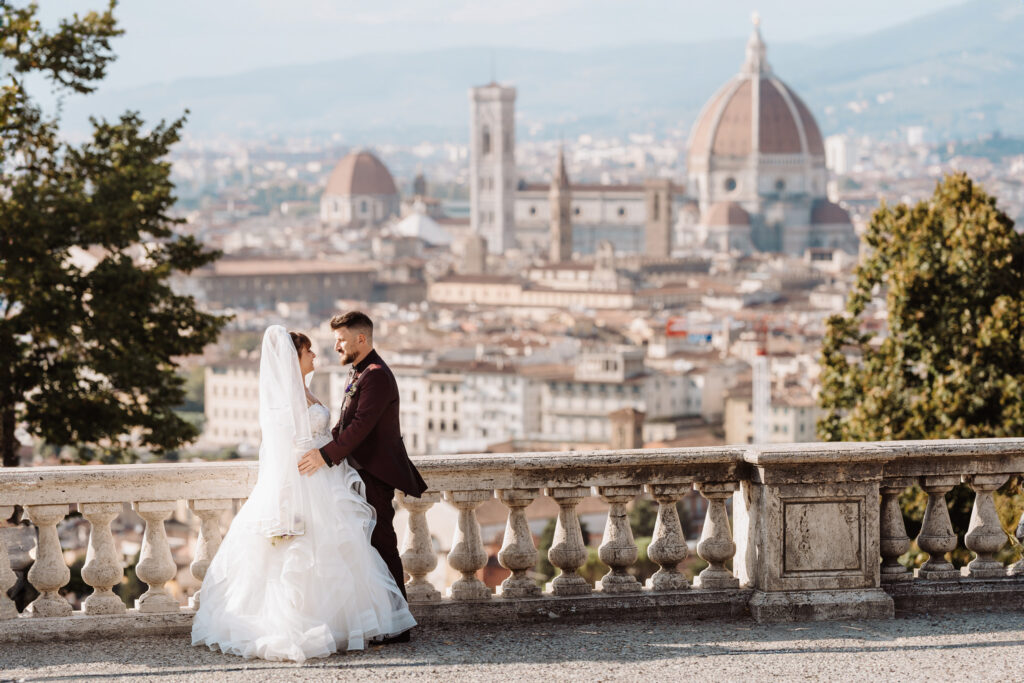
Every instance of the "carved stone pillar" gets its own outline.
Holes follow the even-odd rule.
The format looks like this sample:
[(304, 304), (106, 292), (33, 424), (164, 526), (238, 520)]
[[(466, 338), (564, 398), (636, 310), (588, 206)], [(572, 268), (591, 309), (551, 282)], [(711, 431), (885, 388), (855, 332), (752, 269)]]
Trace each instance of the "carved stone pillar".
[(441, 500), (441, 492), (427, 491), (418, 498), (406, 496), (401, 492), (397, 492), (398, 502), (408, 513), (408, 527), (403, 541), (401, 557), (403, 568), (412, 578), (405, 585), (409, 603), (435, 603), (441, 601), (441, 594), (425, 577), (437, 567), (437, 558), (426, 519), (426, 512), (437, 502)]
[(581, 500), (589, 495), (591, 489), (582, 487), (547, 488), (546, 493), (558, 503), (559, 509), (552, 545), (547, 555), (552, 565), (562, 571), (548, 584), (549, 591), (558, 596), (590, 594), (592, 586), (576, 571), (586, 563), (587, 553), (575, 508)]
[[(209, 566), (217, 551), (222, 541), (222, 535), (220, 527), (220, 516), (232, 507), (232, 500), (225, 500), (209, 499), (205, 500), (188, 500), (189, 509), (200, 518), (200, 526), (195, 555), (190, 567), (191, 574), (201, 585), (204, 579)], [(189, 601), (189, 606), (194, 609), (199, 609), (201, 598), (201, 587), (192, 596)]]
[(725, 502), (737, 488), (737, 484), (733, 482), (724, 483), (698, 483), (694, 486), (708, 502), (708, 507), (704, 525), (697, 549), (698, 555), (710, 564), (694, 580), (695, 587), (705, 589), (719, 589), (738, 588), (739, 580), (724, 565), (732, 558), (737, 548), (732, 538)]
[(1005, 474), (965, 475), (962, 480), (971, 486), (976, 494), (968, 531), (965, 537), (965, 546), (977, 555), (968, 565), (968, 577), (981, 579), (1002, 578), (1008, 574), (1005, 566), (994, 558), (994, 554), (1000, 550), (1007, 541), (1007, 536), (1002, 527), (994, 504), (993, 493), (1010, 478)]
[(661, 567), (646, 583), (649, 589), (660, 591), (689, 589), (690, 585), (685, 576), (676, 566), (686, 558), (688, 549), (677, 511), (677, 504), (692, 488), (690, 484), (657, 484), (646, 487), (659, 506), (651, 543), (648, 548), (648, 557)]
[(537, 565), (538, 552), (526, 519), (525, 510), (539, 494), (536, 489), (509, 489), (497, 491), (499, 499), (508, 507), (509, 511), (502, 547), (498, 555), (499, 563), (513, 573), (502, 582), (497, 591), (504, 597), (526, 597), (539, 595), (542, 588), (526, 573)]
[[(11, 568), (6, 539), (0, 533), (0, 620), (14, 618), (18, 615), (15, 604), (7, 595), (7, 591), (11, 589), (17, 581), (17, 576)], [(14, 506), (0, 506), (0, 520), (5, 520), (13, 516)]]
[(917, 539), (919, 547), (929, 554), (929, 559), (918, 571), (918, 577), (927, 580), (958, 580), (962, 575), (945, 558), (945, 554), (954, 550), (957, 545), (957, 538), (952, 528), (944, 495), (959, 482), (960, 476), (924, 476), (922, 480), (922, 488), (929, 494), (921, 530)]
[(627, 569), (637, 561), (638, 551), (627, 516), (626, 505), (642, 492), (642, 486), (626, 486), (599, 487), (598, 492), (602, 499), (610, 505), (603, 540), (599, 550), (599, 557), (611, 570), (601, 578), (601, 591), (607, 593), (628, 593), (640, 591), (642, 587), (635, 577), (627, 573)]
[(150, 587), (136, 602), (136, 609), (141, 613), (177, 612), (180, 608), (179, 604), (167, 591), (164, 585), (174, 577), (177, 569), (172, 556), (163, 522), (176, 510), (176, 503), (172, 501), (145, 501), (133, 503), (132, 507), (145, 521), (145, 528), (140, 558), (135, 570), (138, 577)]
[(449, 597), (461, 601), (486, 600), (490, 598), (491, 594), (487, 586), (476, 576), (476, 572), (486, 566), (487, 554), (483, 546), (478, 522), (476, 516), (476, 508), (484, 501), (492, 498), (492, 491), (447, 491), (445, 495), (446, 500), (458, 509), (459, 514), (452, 547), (448, 555), (449, 565), (463, 575), (448, 590)]
[(897, 559), (909, 550), (911, 543), (907, 533), (898, 501), (899, 497), (906, 488), (915, 483), (912, 478), (883, 480), (880, 486), (881, 501), (880, 524), (880, 553), (882, 560), (880, 571), (880, 581), (885, 584), (913, 580), (913, 572), (899, 563)]
[(35, 616), (48, 617), (70, 616), (73, 607), (58, 592), (70, 579), (70, 571), (64, 561), (56, 526), (68, 513), (68, 504), (58, 505), (38, 505), (26, 506), (25, 510), (28, 518), (37, 528), (38, 534), (36, 559), (28, 573), (28, 580), (41, 594), (28, 608), (28, 611)]
[(87, 503), (80, 506), (81, 514), (90, 522), (90, 533), (85, 565), (81, 573), (83, 580), (95, 590), (83, 603), (83, 611), (88, 614), (120, 614), (126, 611), (124, 603), (111, 589), (120, 583), (124, 575), (121, 559), (111, 532), (111, 523), (123, 509), (122, 503)]

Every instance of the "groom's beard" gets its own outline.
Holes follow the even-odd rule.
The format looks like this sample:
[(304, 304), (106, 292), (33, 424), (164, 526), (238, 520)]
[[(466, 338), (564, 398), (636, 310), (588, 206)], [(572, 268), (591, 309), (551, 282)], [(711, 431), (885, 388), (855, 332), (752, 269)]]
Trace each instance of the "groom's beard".
[(348, 365), (354, 362), (356, 358), (356, 354), (351, 352), (346, 354), (342, 355), (341, 360), (341, 365)]

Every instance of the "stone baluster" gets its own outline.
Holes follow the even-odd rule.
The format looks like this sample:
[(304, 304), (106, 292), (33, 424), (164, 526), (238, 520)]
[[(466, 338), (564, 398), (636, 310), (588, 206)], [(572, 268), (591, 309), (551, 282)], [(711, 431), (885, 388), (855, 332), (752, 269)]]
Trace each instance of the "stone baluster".
[(70, 603), (57, 592), (70, 581), (70, 571), (65, 563), (56, 526), (68, 513), (68, 504), (59, 505), (38, 505), (26, 506), (25, 510), (28, 518), (37, 528), (38, 533), (36, 558), (28, 574), (28, 580), (40, 593), (39, 597), (27, 608), (33, 616), (50, 617), (68, 616), (73, 612)]
[(915, 482), (909, 478), (883, 480), (879, 490), (882, 496), (880, 519), (880, 553), (882, 560), (880, 571), (880, 579), (882, 583), (894, 583), (913, 579), (913, 573), (898, 562), (898, 558), (909, 550), (911, 543), (906, 530), (898, 500), (901, 493)]
[[(14, 618), (18, 615), (15, 603), (7, 596), (7, 592), (17, 583), (17, 576), (11, 568), (7, 547), (7, 543), (2, 533), (0, 533), (0, 620)], [(0, 506), (0, 520), (5, 520), (13, 516), (14, 506)]]
[(188, 508), (201, 519), (194, 559), (190, 566), (190, 571), (193, 577), (199, 582), (200, 586), (189, 600), (189, 606), (196, 610), (200, 607), (201, 595), (201, 587), (207, 571), (222, 541), (222, 534), (220, 526), (220, 516), (232, 507), (231, 499), (225, 500), (208, 499), (206, 500), (188, 500)]
[[(1023, 557), (1007, 569), (1008, 576), (1020, 576), (1024, 575), (1024, 555)], [(1022, 544), (1024, 544), (1024, 511), (1022, 513), (1014, 533), (1014, 537)]]
[(94, 588), (94, 592), (83, 602), (83, 611), (88, 614), (120, 614), (126, 611), (124, 601), (111, 590), (120, 583), (124, 575), (121, 557), (111, 531), (111, 523), (122, 511), (123, 503), (85, 503), (80, 506), (81, 513), (90, 522), (90, 532), (85, 564), (81, 573), (84, 582)]
[(448, 589), (448, 596), (459, 601), (488, 600), (491, 595), (489, 588), (476, 576), (476, 572), (486, 565), (487, 555), (482, 542), (479, 525), (476, 516), (476, 509), (483, 502), (493, 497), (491, 491), (476, 491), (445, 491), (445, 499), (459, 510), (459, 514), (452, 547), (448, 555), (448, 564), (461, 573), (462, 577), (455, 581)]
[(590, 493), (590, 489), (583, 487), (559, 487), (546, 489), (546, 494), (555, 500), (559, 506), (559, 512), (554, 533), (552, 545), (548, 553), (548, 560), (561, 571), (548, 585), (548, 589), (556, 596), (589, 594), (592, 590), (591, 585), (576, 571), (586, 563), (587, 555), (576, 510), (578, 503)]
[(957, 539), (951, 524), (944, 495), (959, 482), (960, 477), (955, 475), (922, 476), (922, 487), (928, 494), (927, 506), (922, 523), (922, 527), (917, 539), (919, 547), (929, 554), (929, 559), (918, 571), (918, 577), (927, 580), (958, 580), (962, 575), (945, 558), (945, 554), (954, 550), (957, 545)]
[(176, 510), (176, 503), (172, 501), (144, 501), (131, 504), (133, 509), (145, 520), (145, 528), (140, 558), (135, 570), (138, 578), (147, 584), (149, 588), (136, 602), (136, 609), (142, 613), (178, 612), (180, 608), (178, 602), (168, 592), (164, 584), (174, 578), (177, 569), (172, 556), (163, 522)]
[(398, 503), (408, 512), (408, 526), (403, 543), (401, 557), (404, 570), (410, 575), (411, 579), (405, 586), (410, 603), (435, 603), (441, 601), (441, 594), (425, 577), (436, 568), (438, 561), (426, 519), (426, 512), (442, 498), (440, 492), (426, 491), (418, 498), (413, 498), (398, 492)]
[(601, 578), (601, 591), (607, 593), (627, 593), (640, 591), (642, 587), (635, 577), (627, 573), (627, 569), (637, 561), (638, 551), (627, 516), (626, 505), (642, 492), (642, 486), (615, 486), (599, 487), (598, 492), (602, 499), (610, 505), (603, 540), (599, 550), (599, 557), (611, 570)]
[(648, 491), (659, 505), (651, 543), (648, 548), (648, 557), (660, 567), (646, 584), (649, 589), (661, 591), (690, 589), (690, 585), (683, 573), (678, 570), (678, 564), (685, 559), (688, 549), (678, 514), (677, 504), (692, 488), (690, 484), (656, 484), (647, 486)]
[(497, 491), (498, 497), (509, 509), (507, 521), (502, 547), (498, 555), (499, 564), (513, 573), (502, 582), (497, 592), (505, 597), (526, 597), (539, 595), (541, 591), (540, 586), (526, 574), (535, 567), (539, 555), (526, 519), (525, 510), (536, 498), (538, 491), (534, 489), (508, 489)]
[(971, 486), (976, 494), (968, 531), (965, 536), (965, 546), (977, 555), (968, 565), (968, 576), (975, 579), (1003, 578), (1008, 574), (1005, 566), (994, 558), (994, 554), (1000, 550), (1007, 541), (1007, 535), (1002, 528), (993, 499), (993, 493), (1009, 479), (1007, 474), (979, 474), (963, 476), (963, 481)]
[(733, 541), (725, 502), (737, 488), (735, 481), (723, 483), (699, 483), (694, 486), (709, 503), (702, 532), (697, 548), (698, 555), (710, 564), (694, 580), (695, 587), (705, 589), (721, 589), (738, 588), (739, 580), (725, 567), (725, 563), (732, 558), (737, 548)]

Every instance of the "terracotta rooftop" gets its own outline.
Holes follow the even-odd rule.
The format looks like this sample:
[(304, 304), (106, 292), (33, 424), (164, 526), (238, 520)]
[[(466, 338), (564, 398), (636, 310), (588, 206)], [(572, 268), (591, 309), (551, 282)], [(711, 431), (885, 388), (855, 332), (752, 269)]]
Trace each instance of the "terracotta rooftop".
[(370, 273), (377, 271), (377, 266), (371, 264), (316, 260), (255, 259), (251, 260), (232, 260), (222, 259), (209, 266), (196, 271), (196, 276), (237, 276), (348, 273)]
[(750, 217), (747, 211), (743, 209), (740, 205), (734, 202), (717, 202), (710, 207), (702, 222), (708, 226), (750, 226)]

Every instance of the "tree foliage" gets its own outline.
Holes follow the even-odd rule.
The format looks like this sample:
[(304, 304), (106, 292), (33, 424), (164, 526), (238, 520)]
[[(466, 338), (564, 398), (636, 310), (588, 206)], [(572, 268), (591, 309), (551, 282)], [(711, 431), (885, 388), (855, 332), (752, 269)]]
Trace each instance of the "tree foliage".
[[(864, 238), (870, 252), (858, 269), (845, 314), (833, 316), (827, 322), (823, 350), (822, 406), (826, 412), (818, 425), (819, 436), (830, 441), (1024, 436), (1024, 236), (1014, 230), (1013, 223), (978, 185), (962, 173), (945, 177), (929, 200), (891, 208), (883, 204), (873, 216)], [(883, 333), (870, 329), (873, 297), (884, 297), (886, 315)]]
[(167, 151), (179, 138), (184, 119), (147, 128), (137, 113), (127, 112), (116, 121), (92, 120), (92, 135), (80, 146), (60, 138), (58, 118), (46, 114), (25, 87), (42, 76), (59, 96), (92, 92), (114, 58), (109, 41), (121, 33), (113, 16), (114, 2), (104, 11), (72, 16), (50, 31), (40, 25), (35, 3), (18, 8), (0, 2), (0, 170), (0, 446), (4, 465), (15, 465), (14, 427), (20, 423), (52, 444), (91, 444), (103, 452), (118, 454), (134, 444), (163, 451), (195, 438), (196, 429), (173, 413), (185, 396), (174, 358), (199, 352), (218, 335), (224, 319), (197, 311), (193, 298), (174, 294), (167, 281), (174, 272), (188, 272), (217, 258), (190, 237), (178, 235), (170, 211), (174, 202)]
[[(819, 437), (829, 441), (1003, 437), (1024, 435), (1024, 236), (1014, 230), (1013, 223), (987, 194), (964, 174), (955, 174), (938, 184), (932, 198), (913, 205), (882, 206), (875, 212), (864, 239), (870, 251), (856, 273), (856, 282), (847, 302), (847, 314), (828, 319), (823, 347), (823, 379), (820, 400), (826, 412), (818, 425)], [(959, 566), (971, 558), (963, 546), (975, 495), (963, 484), (946, 494), (950, 518), (961, 544), (950, 559)], [(909, 535), (917, 536), (928, 496), (916, 485), (902, 494), (899, 501)], [(1014, 480), (996, 494), (1003, 518), (1019, 514), (1024, 501)], [(871, 300), (884, 298), (885, 324), (881, 324)], [(906, 562), (917, 565), (924, 558), (914, 545)]]

